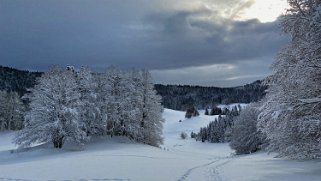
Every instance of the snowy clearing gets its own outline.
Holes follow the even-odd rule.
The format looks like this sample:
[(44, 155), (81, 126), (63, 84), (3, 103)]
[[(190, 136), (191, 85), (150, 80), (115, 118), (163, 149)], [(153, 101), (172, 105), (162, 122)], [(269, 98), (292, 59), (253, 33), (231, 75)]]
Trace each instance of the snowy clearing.
[(184, 120), (185, 113), (166, 109), (163, 115), (166, 120), (164, 127), (164, 135), (165, 139), (164, 144), (161, 148), (157, 148), (145, 145), (133, 143), (124, 138), (111, 139), (103, 138), (96, 138), (82, 149), (77, 148), (69, 144), (64, 149), (60, 150), (54, 149), (51, 144), (38, 146), (26, 151), (10, 153), (16, 148), (11, 142), (14, 132), (6, 132), (0, 133), (0, 180), (39, 180), (118, 180), (147, 181), (152, 180), (181, 181), (185, 180), (204, 181), (202, 180), (224, 181), (275, 180), (300, 180), (319, 181), (321, 177), (321, 161), (310, 161), (302, 162), (283, 159), (277, 159), (265, 153), (260, 153), (244, 156), (234, 156), (232, 151), (227, 144), (214, 144), (197, 142), (193, 139), (182, 140), (179, 136), (181, 132), (185, 132), (190, 136), (191, 131), (198, 132), (200, 127), (205, 126), (216, 117), (210, 116), (205, 116), (203, 111), (200, 112), (200, 117)]

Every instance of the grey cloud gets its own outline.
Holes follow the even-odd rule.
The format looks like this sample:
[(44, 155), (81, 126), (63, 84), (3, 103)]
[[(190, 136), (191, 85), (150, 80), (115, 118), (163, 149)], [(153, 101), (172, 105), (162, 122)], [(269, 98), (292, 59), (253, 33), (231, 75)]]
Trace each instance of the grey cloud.
[(218, 24), (210, 19), (206, 20), (199, 20), (191, 17), (200, 15), (200, 12), (187, 12), (177, 12), (176, 14), (168, 15), (167, 14), (149, 17), (150, 24), (154, 24), (157, 22), (158, 31), (153, 31), (155, 39), (152, 41), (161, 42), (165, 45), (159, 48), (167, 55), (171, 55), (171, 59), (168, 59), (168, 64), (174, 60), (179, 65), (183, 67), (188, 66), (197, 66), (216, 63), (230, 62), (230, 63), (236, 60), (259, 58), (269, 55), (276, 54), (277, 50), (286, 43), (287, 39), (278, 31), (278, 26), (277, 22), (269, 23), (261, 23), (256, 20), (251, 20), (243, 22), (233, 21), (222, 19)]
[[(148, 68), (156, 71), (175, 70), (221, 64), (239, 65), (243, 62), (249, 61), (254, 65), (258, 63), (264, 65), (257, 68), (266, 74), (267, 70), (266, 61), (271, 62), (278, 49), (287, 42), (287, 37), (281, 35), (278, 29), (278, 23), (261, 23), (257, 20), (237, 21), (233, 18), (251, 5), (253, 1), (226, 0), (228, 1), (214, 0), (180, 1), (172, 0), (135, 0), (129, 1), (110, 0), (106, 1), (102, 0), (89, 1), (83, 0), (31, 0), (27, 1), (3, 0), (0, 3), (0, 64), (20, 68), (44, 70), (50, 65), (55, 64), (64, 65), (69, 64), (90, 66), (98, 70), (102, 70), (109, 65), (114, 65), (126, 68)], [(241, 71), (247, 69), (239, 69), (236, 71), (241, 77)], [(233, 74), (229, 77), (237, 77), (237, 74)], [(258, 75), (263, 73), (253, 72)], [(161, 80), (162, 76), (156, 79)]]

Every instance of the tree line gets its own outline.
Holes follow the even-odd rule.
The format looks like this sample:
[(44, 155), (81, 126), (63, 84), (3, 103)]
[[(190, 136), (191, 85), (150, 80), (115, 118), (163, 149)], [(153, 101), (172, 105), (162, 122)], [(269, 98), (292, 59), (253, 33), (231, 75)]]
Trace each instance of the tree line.
[(229, 88), (207, 87), (198, 86), (180, 85), (155, 85), (158, 94), (162, 96), (162, 100), (164, 107), (175, 110), (180, 110), (184, 111), (192, 105), (199, 109), (204, 109), (208, 107), (212, 107), (218, 104), (244, 103), (256, 102), (260, 100), (264, 97), (267, 86), (263, 86), (261, 81), (256, 81), (253, 83), (242, 86)]
[[(71, 69), (66, 70), (58, 67), (52, 67), (39, 78), (36, 85), (22, 98), (29, 103), (23, 114), (11, 114), (13, 115), (24, 115), (24, 121), (11, 121), (5, 117), (0, 116), (6, 120), (5, 124), (1, 122), (5, 129), (21, 129), (17, 134), (15, 141), (21, 147), (28, 147), (37, 143), (45, 143), (52, 142), (55, 148), (61, 148), (66, 141), (72, 141), (80, 145), (84, 145), (91, 137), (96, 135), (117, 136), (125, 136), (135, 141), (155, 146), (159, 146), (162, 142), (162, 114), (161, 98), (156, 94), (150, 73), (146, 70), (136, 71), (123, 71), (116, 68), (110, 68), (104, 73), (96, 73), (87, 68), (83, 68), (78, 71)], [(11, 102), (17, 101), (11, 105), (13, 110), (20, 113), (18, 108), (21, 103), (18, 98), (17, 93), (5, 93), (14, 95)], [(7, 97), (0, 95), (0, 98)], [(21, 120), (20, 117), (15, 120)]]
[(220, 114), (223, 113), (222, 109), (217, 107), (213, 107), (212, 110), (221, 110), (217, 112), (221, 112), (218, 114), (208, 114), (208, 111), (205, 111), (205, 115), (211, 116), (214, 115), (219, 115), (205, 127), (200, 128), (200, 129), (199, 133), (193, 133), (190, 135), (198, 141), (214, 143), (222, 143), (230, 141), (229, 137), (229, 133), (234, 123), (235, 118), (239, 115), (242, 109), (241, 106), (235, 106), (230, 110), (224, 107), (224, 114)]
[(0, 65), (0, 90), (10, 92), (14, 92), (19, 93), (17, 94), (21, 96), (23, 95), (28, 91), (26, 90), (35, 86), (37, 78), (41, 76), (43, 74), (40, 72), (33, 72), (6, 67), (4, 67)]

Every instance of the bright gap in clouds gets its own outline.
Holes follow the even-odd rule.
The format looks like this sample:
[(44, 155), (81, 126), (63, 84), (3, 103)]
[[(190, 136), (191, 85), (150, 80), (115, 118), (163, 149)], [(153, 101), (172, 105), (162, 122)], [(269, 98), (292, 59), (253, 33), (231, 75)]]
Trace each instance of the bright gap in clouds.
[(177, 84), (209, 86), (226, 87), (232, 87), (239, 86), (254, 82), (256, 80), (261, 80), (269, 74), (268, 66), (270, 63), (270, 57), (261, 57), (259, 61), (255, 60), (243, 61), (236, 62), (235, 64), (218, 64), (208, 65), (193, 67), (189, 67), (173, 69), (159, 70), (152, 70), (151, 73), (156, 83), (163, 84), (171, 84), (175, 85)]
[(257, 19), (262, 22), (272, 22), (276, 20), (280, 15), (284, 14), (286, 10), (288, 7), (287, 0), (255, 0), (254, 4), (245, 11), (244, 14), (241, 19)]

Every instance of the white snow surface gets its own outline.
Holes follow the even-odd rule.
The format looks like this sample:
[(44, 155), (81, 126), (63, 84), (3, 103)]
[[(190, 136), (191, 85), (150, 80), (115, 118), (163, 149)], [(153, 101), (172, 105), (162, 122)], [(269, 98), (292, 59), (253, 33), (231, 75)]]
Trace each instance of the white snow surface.
[(234, 152), (229, 148), (228, 144), (217, 144), (196, 142), (194, 139), (189, 138), (185, 140), (180, 139), (180, 132), (186, 132), (189, 136), (192, 131), (198, 132), (200, 127), (205, 126), (216, 117), (211, 116), (205, 116), (202, 110), (199, 117), (186, 120), (184, 112), (176, 111), (165, 109), (163, 116), (166, 120), (164, 127), (164, 144), (161, 148), (157, 148), (146, 145), (134, 143), (124, 138), (114, 138), (112, 139), (104, 137), (95, 138), (83, 148), (78, 148), (70, 144), (65, 145), (65, 148), (58, 150), (53, 148), (51, 144), (39, 145), (27, 150), (23, 150), (17, 151), (15, 145), (10, 142), (14, 136), (15, 132), (4, 132), (0, 133), (0, 181), (15, 180), (33, 181), (52, 180), (72, 180), (83, 181), (87, 180), (100, 181), (120, 181), (124, 180), (139, 181), (181, 181), (185, 180), (200, 181), (253, 181), (269, 181), (273, 180), (280, 181), (292, 180), (297, 181), (321, 181), (321, 160), (302, 162), (276, 158), (274, 154), (269, 155), (264, 152), (243, 156), (234, 156)]

